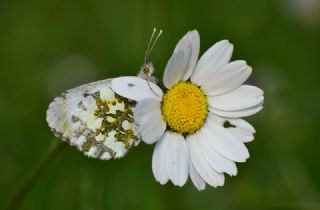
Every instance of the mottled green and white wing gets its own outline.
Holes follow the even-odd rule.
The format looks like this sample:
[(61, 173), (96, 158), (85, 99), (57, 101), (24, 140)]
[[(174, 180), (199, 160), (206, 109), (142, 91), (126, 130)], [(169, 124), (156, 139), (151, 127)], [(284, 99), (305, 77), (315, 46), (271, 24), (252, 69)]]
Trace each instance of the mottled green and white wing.
[(112, 158), (122, 158), (127, 152), (138, 140), (134, 122), (133, 113), (132, 109), (135, 105), (135, 102), (120, 96), (113, 91), (110, 87), (111, 79), (99, 81), (84, 85), (70, 90), (55, 98), (51, 103), (47, 111), (47, 121), (51, 129), (57, 137), (75, 147), (87, 156), (106, 160)]

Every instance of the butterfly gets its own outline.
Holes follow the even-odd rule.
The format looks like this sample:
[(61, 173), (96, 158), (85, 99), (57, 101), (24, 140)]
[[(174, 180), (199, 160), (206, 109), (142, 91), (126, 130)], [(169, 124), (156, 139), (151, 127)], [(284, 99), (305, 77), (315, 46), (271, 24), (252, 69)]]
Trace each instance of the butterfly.
[[(89, 157), (105, 160), (113, 158), (120, 158), (124, 156), (133, 145), (138, 145), (141, 139), (137, 131), (133, 113), (136, 102), (128, 98), (123, 97), (114, 92), (111, 87), (113, 79), (107, 79), (83, 85), (67, 91), (54, 99), (49, 105), (46, 119), (48, 124), (55, 136), (75, 147)], [(160, 30), (155, 38), (156, 29), (154, 29), (148, 45), (144, 59), (144, 63), (141, 67), (138, 76), (146, 81), (140, 85), (151, 87), (157, 81), (154, 75), (154, 68), (152, 63), (147, 59), (162, 31)]]

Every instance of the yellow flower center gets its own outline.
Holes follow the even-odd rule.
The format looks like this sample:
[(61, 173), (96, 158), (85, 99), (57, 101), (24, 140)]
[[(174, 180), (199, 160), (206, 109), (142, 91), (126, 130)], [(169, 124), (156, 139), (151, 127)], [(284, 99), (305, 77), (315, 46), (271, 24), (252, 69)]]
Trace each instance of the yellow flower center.
[(207, 101), (205, 96), (202, 90), (194, 84), (187, 82), (180, 82), (168, 90), (163, 97), (162, 106), (162, 113), (166, 122), (172, 130), (184, 134), (189, 134), (193, 133), (199, 129), (204, 123), (208, 113), (207, 106)]

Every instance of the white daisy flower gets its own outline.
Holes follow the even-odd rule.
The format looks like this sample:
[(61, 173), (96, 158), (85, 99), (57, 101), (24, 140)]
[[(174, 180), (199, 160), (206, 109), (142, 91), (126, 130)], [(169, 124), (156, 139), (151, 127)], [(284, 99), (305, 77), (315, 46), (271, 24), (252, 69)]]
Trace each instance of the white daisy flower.
[(183, 186), (186, 182), (189, 175), (197, 189), (203, 190), (207, 184), (215, 187), (224, 185), (224, 173), (232, 176), (237, 174), (236, 162), (245, 162), (249, 155), (248, 151), (244, 143), (253, 140), (254, 129), (249, 123), (239, 118), (253, 115), (263, 108), (263, 91), (257, 87), (243, 84), (251, 74), (252, 70), (244, 61), (239, 60), (230, 62), (233, 46), (228, 41), (224, 40), (215, 44), (198, 60), (200, 45), (200, 40), (198, 32), (194, 30), (187, 33), (178, 43), (165, 68), (163, 79), (163, 83), (167, 90), (163, 91), (153, 83), (140, 77), (121, 77), (111, 80), (111, 89), (123, 97), (137, 101), (134, 111), (134, 119), (138, 126), (138, 132), (145, 143), (150, 144), (156, 143), (152, 160), (152, 168), (154, 176), (159, 183), (164, 184), (171, 180), (174, 185)]

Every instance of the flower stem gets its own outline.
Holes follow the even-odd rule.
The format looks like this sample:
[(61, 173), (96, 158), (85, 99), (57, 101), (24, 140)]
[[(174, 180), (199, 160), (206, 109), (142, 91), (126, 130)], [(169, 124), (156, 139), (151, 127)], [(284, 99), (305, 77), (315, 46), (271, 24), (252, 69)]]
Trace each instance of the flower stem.
[(14, 192), (7, 208), (7, 210), (14, 210), (19, 209), (20, 206), (24, 200), (26, 196), (32, 188), (35, 183), (44, 170), (47, 165), (58, 155), (67, 144), (61, 141), (60, 141), (52, 147), (44, 156), (33, 169), (30, 173), (30, 174), (25, 177), (15, 192)]

